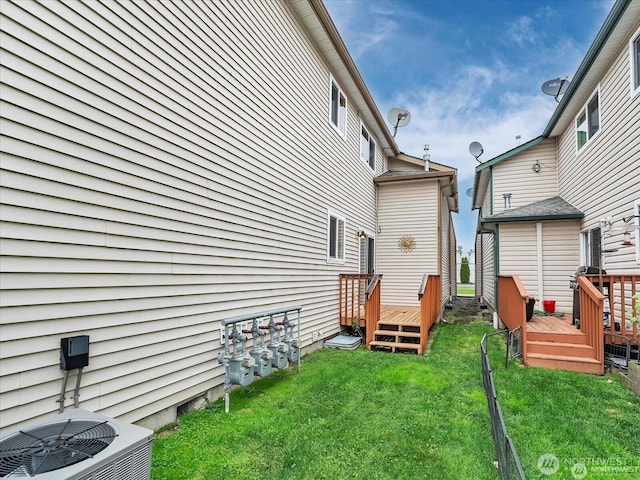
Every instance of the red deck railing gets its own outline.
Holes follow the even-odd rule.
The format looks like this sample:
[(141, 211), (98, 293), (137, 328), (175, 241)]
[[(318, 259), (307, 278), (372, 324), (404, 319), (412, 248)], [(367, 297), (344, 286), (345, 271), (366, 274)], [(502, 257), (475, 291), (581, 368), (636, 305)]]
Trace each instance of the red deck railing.
[(367, 349), (374, 337), (374, 332), (380, 319), (380, 307), (381, 285), (381, 275), (375, 274), (371, 280), (365, 292), (366, 299), (365, 304), (365, 316), (366, 338)]
[(421, 347), (423, 352), (426, 345), (429, 330), (436, 321), (441, 312), (441, 279), (439, 275), (430, 275), (424, 274), (422, 282), (418, 294), (420, 302), (420, 321), (421, 327), (420, 331), (421, 335), (420, 340)]
[[(612, 333), (634, 338), (640, 338), (640, 329), (638, 323), (630, 322), (629, 319), (631, 315), (629, 313), (635, 306), (635, 301), (633, 297), (636, 293), (640, 292), (640, 275), (606, 274), (600, 275), (590, 275), (584, 276), (590, 283), (598, 285), (601, 283), (609, 287), (608, 297), (610, 305), (610, 319), (609, 323)], [(616, 324), (620, 326), (616, 330)], [(581, 309), (581, 319), (583, 315)]]
[(579, 292), (580, 296), (580, 324), (581, 330), (587, 337), (587, 345), (594, 347), (594, 358), (599, 361), (604, 365), (604, 330), (603, 323), (604, 301), (605, 297), (588, 279), (583, 276), (578, 276), (577, 280), (580, 288)]
[(375, 275), (372, 274), (339, 274), (339, 299), (340, 321), (340, 325), (352, 327), (355, 323), (360, 327), (365, 327), (365, 294), (368, 285)]
[(526, 362), (527, 349), (526, 306), (529, 299), (528, 295), (520, 279), (517, 275), (503, 275), (499, 274), (497, 278), (498, 298), (498, 316), (504, 323), (508, 329), (512, 331), (521, 326), (521, 341), (523, 358)]

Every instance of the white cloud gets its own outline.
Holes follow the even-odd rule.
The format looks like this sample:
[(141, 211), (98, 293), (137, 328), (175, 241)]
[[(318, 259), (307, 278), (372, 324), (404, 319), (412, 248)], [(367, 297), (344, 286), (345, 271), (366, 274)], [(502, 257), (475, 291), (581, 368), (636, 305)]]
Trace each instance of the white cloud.
[(532, 44), (536, 43), (536, 36), (532, 18), (527, 16), (521, 16), (514, 21), (507, 29), (507, 38), (511, 41), (517, 43), (520, 47), (524, 47), (528, 44)]

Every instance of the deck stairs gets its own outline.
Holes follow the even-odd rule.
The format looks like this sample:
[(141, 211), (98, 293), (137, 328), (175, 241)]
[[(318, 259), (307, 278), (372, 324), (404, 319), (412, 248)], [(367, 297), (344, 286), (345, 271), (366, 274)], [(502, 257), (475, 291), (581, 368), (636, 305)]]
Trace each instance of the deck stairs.
[(594, 358), (595, 352), (592, 346), (587, 345), (587, 336), (578, 330), (572, 332), (567, 331), (543, 332), (539, 331), (527, 331), (527, 347), (526, 364), (530, 366), (550, 369), (563, 370), (594, 374), (600, 373), (602, 368), (600, 362)]
[(373, 339), (370, 343), (371, 350), (387, 351), (395, 353), (414, 353), (422, 356), (424, 347), (421, 343), (421, 329), (419, 317), (420, 312), (419, 307), (400, 307), (384, 306), (379, 320), (374, 331)]

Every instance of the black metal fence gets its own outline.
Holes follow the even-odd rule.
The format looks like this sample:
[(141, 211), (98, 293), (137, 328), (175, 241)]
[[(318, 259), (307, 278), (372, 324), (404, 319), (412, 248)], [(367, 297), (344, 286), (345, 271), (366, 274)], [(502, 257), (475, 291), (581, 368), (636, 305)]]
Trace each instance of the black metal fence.
[(483, 380), (484, 387), (487, 398), (492, 428), (492, 432), (496, 453), (499, 475), (502, 480), (506, 480), (517, 479), (526, 480), (518, 455), (511, 439), (508, 435), (499, 403), (496, 397), (496, 392), (491, 369), (487, 352), (487, 342), (488, 338), (495, 335), (508, 334), (508, 331), (502, 331), (489, 334), (485, 334), (481, 342), (481, 353)]
[(605, 364), (614, 367), (624, 369), (628, 369), (629, 363), (632, 362), (640, 363), (640, 340), (633, 338), (629, 338), (623, 335), (613, 334), (606, 333), (604, 337)]

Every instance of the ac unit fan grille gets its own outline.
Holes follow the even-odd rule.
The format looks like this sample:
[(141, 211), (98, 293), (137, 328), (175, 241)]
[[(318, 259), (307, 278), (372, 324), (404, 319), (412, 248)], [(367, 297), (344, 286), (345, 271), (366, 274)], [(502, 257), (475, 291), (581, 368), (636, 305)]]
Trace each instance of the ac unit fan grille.
[(106, 421), (71, 420), (43, 425), (20, 431), (0, 442), (0, 476), (4, 477), (14, 473), (25, 473), (31, 476), (60, 469), (89, 459), (112, 443), (116, 435), (115, 430)]

